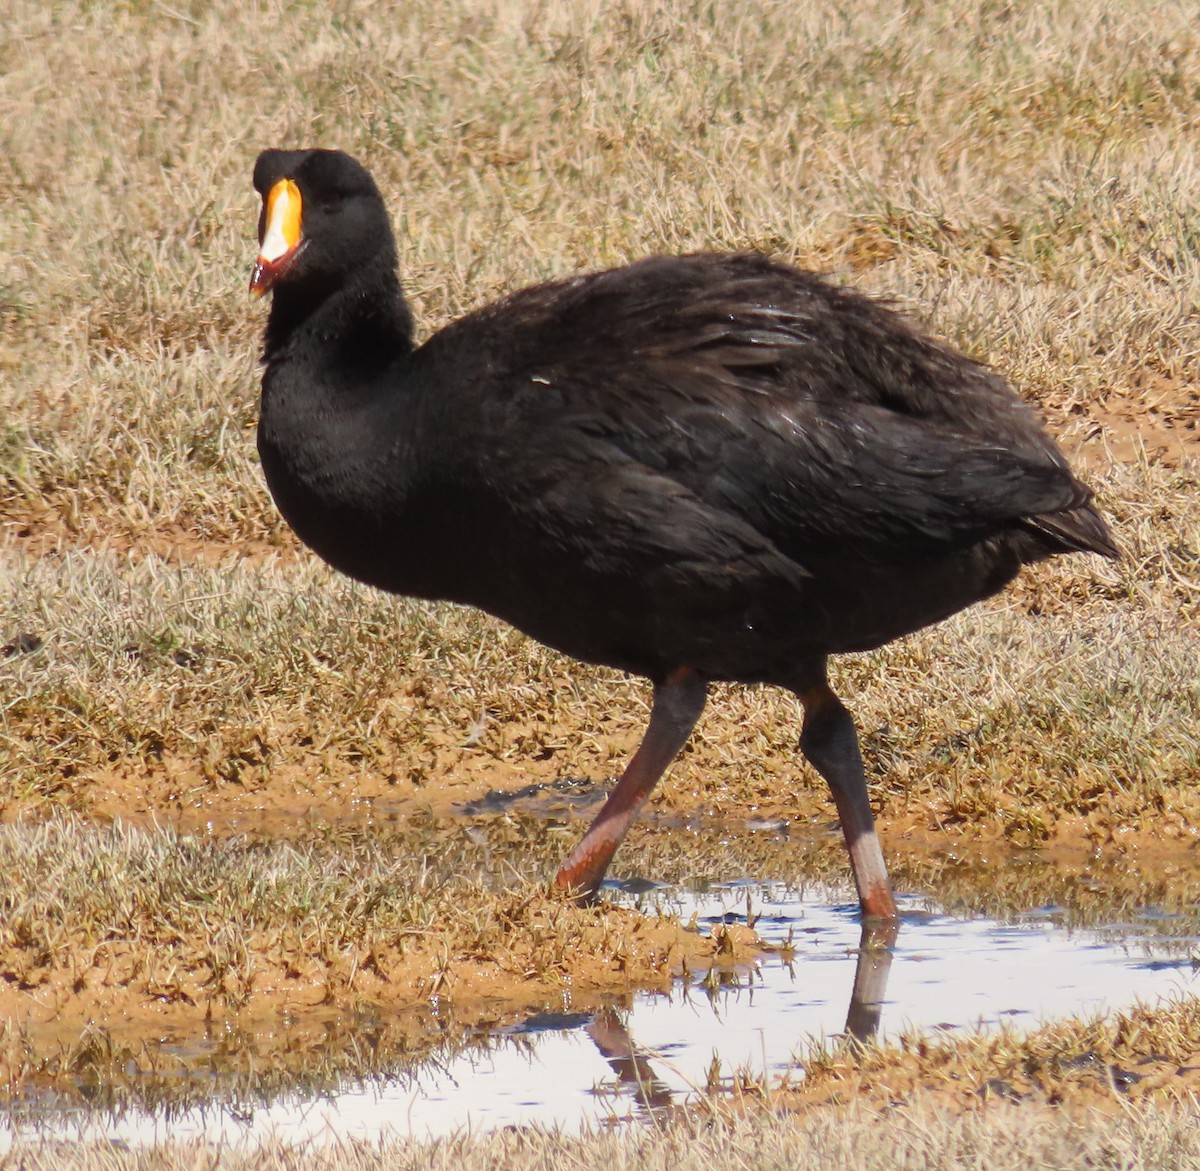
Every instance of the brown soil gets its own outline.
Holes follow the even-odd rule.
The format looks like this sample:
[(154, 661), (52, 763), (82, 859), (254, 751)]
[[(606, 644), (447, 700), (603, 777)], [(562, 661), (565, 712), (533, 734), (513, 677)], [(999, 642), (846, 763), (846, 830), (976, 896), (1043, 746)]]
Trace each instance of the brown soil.
[(235, 561), (254, 561), (275, 557), (287, 561), (299, 555), (302, 548), (292, 532), (281, 524), (265, 536), (260, 532), (246, 532), (233, 529), (205, 533), (206, 524), (123, 516), (111, 501), (96, 499), (82, 509), (70, 491), (61, 491), (45, 497), (12, 497), (0, 501), (0, 551), (7, 547), (31, 558), (61, 555), (77, 549), (102, 549), (135, 557), (155, 556), (169, 564), (190, 562), (216, 566)]
[[(333, 965), (292, 955), (255, 954), (252, 989), (227, 988), (203, 971), (175, 972), (170, 979), (146, 980), (144, 950), (129, 943), (98, 944), (90, 964), (81, 963), (75, 973), (62, 967), (0, 972), (0, 1015), (9, 1036), (23, 1039), (20, 1051), (0, 1044), (0, 1086), (21, 1084), (33, 1057), (39, 1082), (64, 1074), (90, 1031), (102, 1026), (109, 1051), (148, 1055), (171, 1034), (186, 1048), (215, 1031), (239, 1036), (239, 1047), (260, 1060), (276, 1058), (284, 1037), (313, 1032), (303, 1051), (312, 1052), (320, 1041), (336, 1056), (347, 1040), (344, 1028), (329, 1029), (330, 1023), (372, 1019), (388, 1020), (389, 1041), (397, 1055), (432, 1047), (454, 1032), (486, 1030), (546, 1008), (585, 1012), (649, 987), (665, 990), (685, 971), (744, 968), (761, 951), (751, 930), (731, 925), (705, 937), (670, 919), (647, 919), (620, 908), (605, 907), (578, 914), (590, 916), (570, 972), (536, 970), (529, 958), (534, 945), (515, 932), (508, 952), (484, 956), (432, 957), (419, 940), (407, 939), (360, 954), (342, 955)], [(531, 913), (548, 921), (555, 908), (551, 900)]]
[(1200, 457), (1200, 384), (1173, 380), (1147, 373), (1136, 385), (1113, 387), (1099, 403), (1089, 407), (1084, 443), (1079, 445), (1080, 454), (1093, 466), (1097, 466), (1099, 452), (1118, 462), (1132, 462), (1140, 457), (1176, 467), (1182, 459)]

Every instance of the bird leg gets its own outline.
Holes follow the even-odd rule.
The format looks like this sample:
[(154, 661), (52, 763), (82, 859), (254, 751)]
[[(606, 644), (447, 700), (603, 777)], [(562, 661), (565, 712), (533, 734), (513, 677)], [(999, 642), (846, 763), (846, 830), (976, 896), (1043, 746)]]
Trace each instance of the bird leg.
[(703, 710), (706, 697), (705, 681), (692, 668), (679, 668), (655, 685), (650, 721), (644, 739), (584, 837), (563, 863), (554, 880), (556, 886), (570, 890), (578, 903), (585, 904), (593, 900), (612, 858), (645, 800), (685, 742)]
[(878, 920), (896, 920), (898, 915), (874, 823), (855, 726), (848, 711), (822, 678), (819, 682), (797, 691), (806, 712), (799, 746), (831, 787), (849, 854), (852, 871), (864, 918)]

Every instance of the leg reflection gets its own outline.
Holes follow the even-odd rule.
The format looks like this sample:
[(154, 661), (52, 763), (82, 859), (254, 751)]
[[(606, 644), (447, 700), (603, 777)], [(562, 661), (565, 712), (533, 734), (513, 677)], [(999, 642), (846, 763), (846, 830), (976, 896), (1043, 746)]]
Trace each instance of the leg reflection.
[(672, 1105), (672, 1092), (655, 1074), (649, 1058), (637, 1050), (629, 1031), (614, 1009), (603, 1009), (596, 1013), (587, 1027), (587, 1032), (614, 1072), (622, 1088), (630, 1092), (639, 1106), (651, 1112), (657, 1112)]
[[(855, 974), (846, 1021), (845, 1030), (852, 1043), (861, 1044), (873, 1038), (878, 1031), (895, 944), (899, 935), (900, 921), (872, 919), (863, 922)], [(597, 1011), (586, 1027), (587, 1033), (616, 1076), (621, 1090), (632, 1097), (638, 1108), (650, 1114), (658, 1114), (673, 1107), (673, 1092), (656, 1074), (649, 1055), (636, 1046), (628, 1028), (616, 1010), (610, 1008)]]
[(893, 953), (893, 948), (899, 933), (899, 919), (865, 920), (863, 924), (857, 965), (847, 1017), (846, 1032), (856, 1042), (868, 1041), (876, 1034), (879, 1025)]

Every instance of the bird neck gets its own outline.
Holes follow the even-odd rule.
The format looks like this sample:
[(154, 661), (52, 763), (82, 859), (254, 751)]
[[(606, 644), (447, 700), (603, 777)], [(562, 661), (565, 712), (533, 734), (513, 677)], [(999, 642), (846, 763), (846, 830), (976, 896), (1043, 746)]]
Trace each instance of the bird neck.
[(387, 253), (350, 275), (332, 291), (324, 281), (285, 283), (275, 289), (264, 340), (264, 361), (268, 364), (290, 358), (300, 351), (310, 363), (351, 361), (347, 371), (374, 357), (390, 362), (413, 349), (413, 318), (396, 274), (394, 254)]
[(305, 542), (347, 571), (337, 550), (355, 524), (365, 523), (379, 507), (383, 483), (399, 496), (412, 469), (412, 455), (404, 450), (407, 429), (396, 425), (398, 419), (419, 409), (420, 393), (405, 393), (415, 385), (410, 375), (413, 322), (393, 269), (360, 271), (320, 300), (310, 298), (304, 286), (278, 286), (266, 331), (258, 446), (268, 484), (283, 513)]
[(276, 288), (265, 335), (260, 437), (300, 464), (311, 464), (317, 450), (326, 458), (353, 457), (355, 446), (366, 442), (368, 452), (379, 437), (371, 416), (395, 402), (396, 392), (407, 383), (406, 370), (413, 351), (413, 319), (391, 262), (357, 270), (339, 286), (317, 298), (309, 285), (287, 283)]

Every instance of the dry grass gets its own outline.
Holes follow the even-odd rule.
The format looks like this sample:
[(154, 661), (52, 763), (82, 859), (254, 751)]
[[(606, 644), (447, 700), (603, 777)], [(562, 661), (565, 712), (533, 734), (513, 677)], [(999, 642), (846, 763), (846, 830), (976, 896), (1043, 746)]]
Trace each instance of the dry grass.
[(1200, 1088), (1200, 1001), (1184, 998), (1156, 1008), (1140, 1006), (1115, 1016), (1058, 1022), (1027, 1035), (1006, 1031), (968, 1036), (907, 1035), (894, 1045), (817, 1047), (803, 1062), (804, 1078), (789, 1086), (764, 1088), (765, 1095), (776, 1105), (850, 1104), (870, 1102), (879, 1108), (936, 1095), (951, 1109), (970, 1110), (992, 1098), (1046, 1105), (1108, 1106), (1156, 1095), (1195, 1106)]
[[(317, 1007), (354, 1009), (382, 1005), (418, 1005), (442, 998), (486, 1003), (488, 1015), (523, 1004), (559, 1004), (572, 997), (578, 955), (589, 957), (589, 980), (580, 997), (669, 984), (683, 969), (747, 962), (749, 940), (724, 931), (706, 940), (670, 918), (650, 921), (613, 907), (577, 908), (512, 875), (508, 861), (487, 838), (463, 826), (417, 818), (397, 835), (327, 830), (293, 843), (177, 836), (174, 832), (91, 826), (70, 818), (53, 818), (36, 827), (0, 826), (0, 871), (12, 876), (0, 898), (0, 1000), (14, 1034), (74, 1012), (77, 1001), (99, 1015), (198, 1006), (206, 1018), (234, 1016), (244, 1008), (286, 1013)], [(11, 1089), (32, 1071), (12, 1069), (13, 1045), (0, 1056)], [(498, 869), (507, 885), (498, 895), (486, 876)]]
[(429, 1143), (394, 1138), (323, 1146), (296, 1146), (279, 1141), (234, 1147), (202, 1141), (167, 1143), (148, 1151), (107, 1144), (24, 1143), (0, 1160), (0, 1168), (30, 1171), (184, 1171), (218, 1166), (233, 1171), (379, 1171), (384, 1168), (400, 1171), (540, 1171), (562, 1167), (605, 1167), (651, 1171), (704, 1167), (717, 1171), (740, 1171), (747, 1167), (784, 1171), (800, 1166), (815, 1171), (892, 1171), (896, 1168), (945, 1169), (985, 1166), (990, 1171), (1024, 1171), (1031, 1166), (1052, 1171), (1092, 1171), (1096, 1168), (1119, 1168), (1123, 1171), (1193, 1171), (1200, 1166), (1200, 1123), (1195, 1106), (1169, 1111), (1125, 1110), (1112, 1117), (1095, 1111), (1077, 1119), (1061, 1112), (997, 1109), (985, 1115), (947, 1116), (933, 1103), (914, 1110), (899, 1110), (883, 1116), (861, 1110), (818, 1113), (802, 1120), (758, 1114), (651, 1128), (575, 1136), (508, 1130), (485, 1136), (462, 1135)]
[[(239, 5), (223, 0), (9, 0), (0, 34), (0, 738), (0, 814), (11, 882), (0, 890), (0, 964), (9, 986), (69, 988), (85, 972), (235, 1010), (271, 971), (317, 965), (313, 984), (347, 997), (365, 956), (408, 923), (432, 931), (418, 979), (433, 980), (452, 957), (523, 947), (537, 972), (577, 963), (597, 922), (553, 907), (533, 887), (573, 833), (565, 794), (554, 826), (533, 827), (516, 807), (466, 829), (411, 814), (527, 784), (611, 777), (645, 725), (643, 685), (564, 661), (478, 615), (386, 599), (333, 578), (298, 552), (265, 494), (252, 446), (260, 310), (244, 297), (256, 210), (248, 170), (262, 145), (341, 145), (369, 161), (394, 210), (406, 280), (427, 330), (520, 282), (663, 251), (758, 247), (890, 297), (946, 337), (1007, 371), (1087, 468), (1128, 556), (1114, 568), (1080, 558), (1039, 569), (1003, 600), (837, 669), (859, 721), (884, 823), (940, 843), (943, 854), (894, 854), (898, 879), (973, 908), (1043, 894), (1089, 915), (1092, 893), (1068, 872), (1031, 866), (1004, 892), (953, 856), (972, 834), (1014, 847), (1084, 841), (1115, 903), (1194, 904), (1194, 865), (1143, 880), (1119, 853), (1131, 835), (1190, 843), (1200, 822), (1200, 704), (1195, 631), (1200, 614), (1200, 388), (1200, 179), (1192, 147), (1200, 113), (1200, 33), (1184, 0), (1059, 0), (1041, 5), (680, 3), (539, 3)], [(795, 760), (795, 705), (772, 691), (722, 689), (655, 807), (661, 813), (780, 816), (828, 827), (823, 786)], [(618, 859), (625, 872), (678, 877), (728, 867), (779, 875), (791, 864), (770, 850), (695, 849), (649, 826)], [(1061, 1119), (1046, 1141), (1119, 1162), (1135, 1138), (1193, 1160), (1175, 1120), (1126, 1120), (1101, 1147)], [(63, 807), (79, 815), (263, 830), (246, 841), (98, 829), (57, 817)], [(892, 1166), (924, 1133), (902, 1129), (850, 1162), (833, 1129), (812, 1142), (811, 1165)], [(1028, 1164), (1036, 1135), (953, 1131), (947, 1151), (990, 1141), (988, 1165)], [(796, 1164), (788, 1128), (763, 1130), (758, 1162)], [(518, 1166), (522, 1141), (500, 1137), (478, 1159)], [(821, 835), (803, 860), (842, 870), (837, 842)], [(648, 1164), (671, 1157), (668, 1136), (628, 1154)], [(88, 866), (108, 878), (109, 905), (87, 884)], [(367, 829), (321, 829), (343, 809)], [(455, 860), (444, 885), (419, 885)]]

